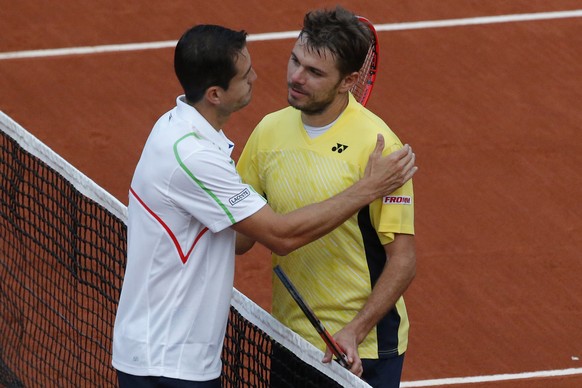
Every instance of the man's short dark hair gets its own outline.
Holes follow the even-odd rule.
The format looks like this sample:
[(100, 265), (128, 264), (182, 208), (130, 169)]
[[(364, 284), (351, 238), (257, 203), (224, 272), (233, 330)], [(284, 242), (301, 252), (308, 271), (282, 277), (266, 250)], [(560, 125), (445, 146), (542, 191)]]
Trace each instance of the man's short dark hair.
[(236, 59), (246, 45), (247, 32), (243, 31), (235, 31), (218, 25), (197, 25), (186, 31), (176, 45), (174, 56), (174, 67), (176, 75), (183, 89), (188, 103), (195, 103), (201, 100), (206, 90), (212, 86), (218, 86), (227, 90), (231, 79), (236, 75)]
[(369, 29), (351, 12), (339, 6), (332, 10), (318, 10), (307, 13), (304, 18), (304, 24), (300, 34), (306, 41), (307, 48), (321, 54), (326, 50), (334, 57), (341, 75), (344, 76), (353, 72), (359, 71), (365, 60), (372, 38)]

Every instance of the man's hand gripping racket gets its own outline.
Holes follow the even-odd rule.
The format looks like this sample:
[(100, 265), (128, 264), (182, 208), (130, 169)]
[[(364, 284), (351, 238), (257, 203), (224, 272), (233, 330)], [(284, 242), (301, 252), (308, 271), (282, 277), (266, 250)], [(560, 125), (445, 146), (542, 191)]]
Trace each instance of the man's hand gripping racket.
[(349, 369), (351, 365), (349, 364), (347, 356), (341, 347), (325, 328), (321, 322), (297, 290), (280, 266), (277, 265), (274, 269), (274, 271), (288, 291), (319, 334), (327, 346), (335, 356), (337, 362), (345, 368)]

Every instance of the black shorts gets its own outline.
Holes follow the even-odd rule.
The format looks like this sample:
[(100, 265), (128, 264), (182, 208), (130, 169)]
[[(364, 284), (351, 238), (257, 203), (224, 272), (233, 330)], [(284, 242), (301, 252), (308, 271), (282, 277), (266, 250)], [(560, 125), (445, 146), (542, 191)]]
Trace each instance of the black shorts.
[(190, 381), (186, 380), (169, 378), (161, 376), (136, 376), (125, 373), (118, 370), (117, 372), (119, 387), (122, 388), (221, 388), (220, 378), (208, 381)]
[(400, 384), (404, 359), (404, 354), (393, 358), (375, 359), (362, 359), (363, 367), (363, 372), (362, 379), (375, 388), (398, 388)]
[[(328, 377), (322, 374), (302, 374), (301, 371), (304, 367), (304, 362), (289, 350), (277, 345), (272, 347), (273, 355), (271, 360), (270, 387), (274, 388), (309, 387), (335, 386), (334, 382), (327, 381)], [(404, 358), (404, 354), (396, 357), (377, 359), (362, 359), (363, 369), (362, 379), (374, 388), (399, 388), (402, 373)], [(316, 375), (322, 380), (316, 382), (312, 379)]]

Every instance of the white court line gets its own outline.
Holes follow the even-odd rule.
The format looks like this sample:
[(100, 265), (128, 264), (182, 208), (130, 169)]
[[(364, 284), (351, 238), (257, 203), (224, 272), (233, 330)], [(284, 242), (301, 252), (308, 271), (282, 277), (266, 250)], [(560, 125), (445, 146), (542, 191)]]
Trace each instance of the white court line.
[(544, 378), (564, 376), (575, 375), (582, 375), (582, 368), (569, 368), (571, 369), (554, 370), (508, 374), (504, 374), (481, 376), (464, 377), (423, 380), (402, 382), (400, 388), (417, 387), (446, 386), (451, 385), (489, 382), (530, 379), (535, 378)]
[[(535, 13), (492, 16), (442, 20), (385, 24), (375, 24), (377, 31), (390, 31), (420, 29), (450, 27), (499, 23), (520, 22), (527, 21), (582, 17), (582, 10), (577, 10)], [(176, 40), (144, 43), (107, 45), (67, 48), (20, 51), (0, 53), (0, 60), (47, 57), (70, 55), (93, 54), (99, 53), (144, 50), (167, 48), (174, 48)], [(248, 36), (248, 41), (264, 41), (268, 40), (295, 39), (300, 31), (283, 32), (254, 34)]]
[(562, 11), (539, 13), (505, 15), (469, 18), (444, 20), (427, 21), (423, 22), (395, 23), (393, 24), (375, 25), (377, 31), (387, 31), (404, 30), (434, 28), (459, 26), (478, 25), (499, 23), (518, 22), (541, 20), (546, 20), (568, 18), (582, 17), (582, 10), (573, 10), (569, 11)]

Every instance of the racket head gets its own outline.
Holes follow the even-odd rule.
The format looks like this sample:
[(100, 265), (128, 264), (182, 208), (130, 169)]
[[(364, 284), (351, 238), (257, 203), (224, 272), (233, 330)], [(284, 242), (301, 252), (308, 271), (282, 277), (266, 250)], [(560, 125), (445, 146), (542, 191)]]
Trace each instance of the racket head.
[(280, 266), (278, 265), (274, 267), (274, 271), (295, 301), (328, 347), (336, 357), (336, 361), (345, 368), (349, 368), (349, 365), (347, 356), (341, 347), (329, 333), (307, 303), (303, 298), (289, 278)]
[(357, 16), (358, 20), (366, 26), (370, 31), (372, 40), (364, 63), (359, 72), (359, 76), (357, 82), (350, 90), (358, 102), (365, 107), (369, 99), (376, 79), (379, 62), (379, 49), (378, 36), (374, 25), (366, 18), (362, 16)]

